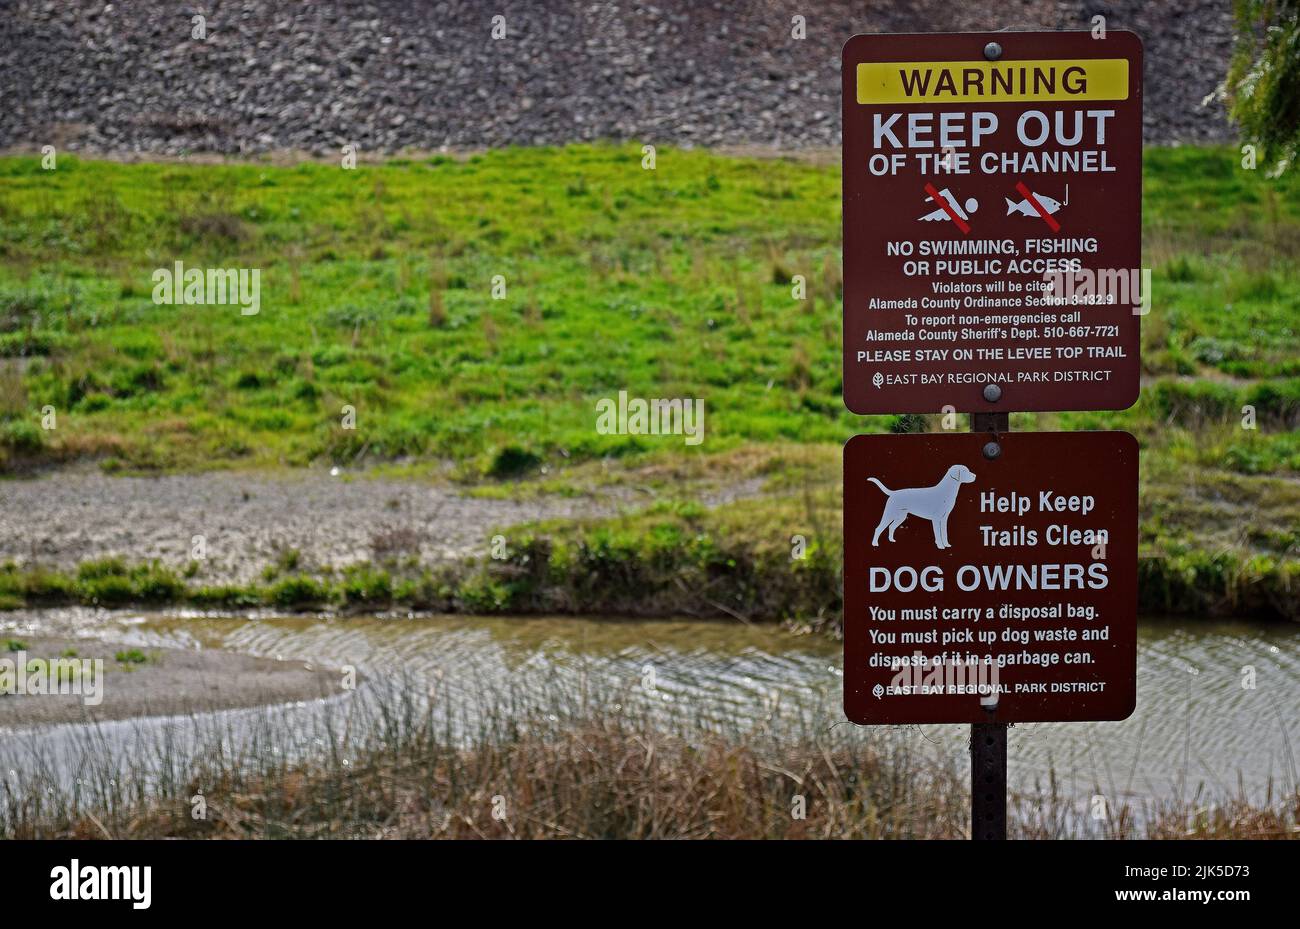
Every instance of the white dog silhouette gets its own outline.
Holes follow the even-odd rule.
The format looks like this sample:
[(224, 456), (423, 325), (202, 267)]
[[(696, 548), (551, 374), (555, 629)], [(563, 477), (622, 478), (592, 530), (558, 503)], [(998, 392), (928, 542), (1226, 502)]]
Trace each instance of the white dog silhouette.
[(894, 541), (894, 532), (910, 514), (914, 514), (929, 519), (932, 523), (936, 546), (941, 549), (951, 547), (948, 541), (947, 522), (956, 500), (961, 484), (973, 482), (977, 477), (963, 465), (952, 465), (936, 486), (891, 490), (875, 477), (869, 477), (888, 497), (881, 519), (873, 535), (872, 545), (877, 546), (881, 532), (888, 526), (888, 541)]

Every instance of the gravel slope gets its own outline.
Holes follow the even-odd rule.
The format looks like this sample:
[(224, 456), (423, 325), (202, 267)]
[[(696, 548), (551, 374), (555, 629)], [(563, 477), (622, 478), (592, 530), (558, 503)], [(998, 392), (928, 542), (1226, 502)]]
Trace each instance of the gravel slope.
[(589, 501), (563, 499), (523, 503), (461, 497), (451, 490), (414, 482), (361, 479), (348, 482), (314, 471), (274, 477), (221, 472), (144, 478), (111, 477), (89, 471), (64, 471), (39, 478), (0, 482), (0, 560), (70, 568), (88, 559), (116, 556), (132, 563), (156, 558), (178, 568), (189, 560), (195, 536), (203, 536), (206, 553), (200, 576), (206, 581), (248, 581), (287, 552), (298, 551), (303, 567), (342, 566), (381, 554), (418, 555), (426, 562), (487, 554), (490, 528), (535, 519), (594, 515), (608, 510)]
[[(130, 564), (155, 559), (180, 569), (190, 561), (195, 536), (202, 536), (206, 554), (198, 578), (205, 583), (249, 582), (288, 552), (296, 551), (302, 568), (341, 567), (357, 562), (416, 556), (425, 564), (489, 555), (492, 531), (533, 520), (606, 516), (652, 503), (653, 498), (622, 487), (588, 497), (544, 497), (510, 500), (461, 496), (454, 488), (411, 481), (364, 478), (345, 480), (314, 469), (275, 475), (229, 472), (151, 477), (115, 477), (87, 468), (59, 470), (37, 478), (0, 481), (0, 561), (71, 569), (88, 560), (118, 556)], [(702, 489), (694, 496), (708, 507), (758, 493), (760, 482), (750, 480), (719, 489)]]
[[(1221, 111), (1199, 105), (1221, 77), (1231, 42), (1230, 0), (965, 0), (890, 0), (804, 4), (773, 0), (622, 2), (349, 2), (342, 0), (290, 3), (255, 0), (177, 4), (168, 1), (0, 0), (0, 148), (38, 148), (45, 143), (88, 152), (174, 154), (189, 152), (246, 153), (295, 149), (336, 156), (341, 144), (356, 143), (363, 152), (537, 144), (609, 138), (684, 144), (769, 146), (786, 150), (839, 145), (839, 49), (856, 32), (1087, 28), (1093, 14), (1106, 14), (1109, 28), (1134, 28), (1145, 38), (1147, 57), (1147, 141), (1217, 140), (1229, 137)], [(808, 38), (791, 39), (791, 15), (804, 12)], [(190, 38), (194, 13), (206, 15), (206, 40)], [(506, 38), (491, 39), (492, 16), (506, 16)]]

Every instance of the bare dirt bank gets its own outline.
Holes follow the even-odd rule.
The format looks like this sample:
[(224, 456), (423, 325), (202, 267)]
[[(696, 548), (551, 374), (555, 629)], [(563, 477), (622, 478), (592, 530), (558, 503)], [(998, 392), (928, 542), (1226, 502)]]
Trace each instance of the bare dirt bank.
[[(195, 650), (144, 648), (97, 640), (53, 637), (19, 637), (7, 641), (26, 647), (20, 651), (0, 651), (0, 660), (37, 659), (103, 660), (97, 688), (86, 681), (77, 693), (0, 693), (0, 730), (46, 724), (114, 720), (145, 716), (171, 715), (274, 704), (326, 697), (342, 693), (342, 673), (297, 661), (283, 661), (212, 649)], [(103, 699), (93, 706), (84, 696), (95, 689)], [(70, 677), (66, 689), (74, 690)]]
[(418, 556), (422, 563), (439, 563), (487, 553), (493, 528), (539, 519), (597, 516), (613, 512), (617, 501), (554, 497), (520, 501), (467, 497), (454, 488), (411, 481), (370, 479), (344, 480), (319, 471), (266, 475), (226, 472), (155, 477), (111, 477), (88, 469), (59, 471), (38, 478), (0, 482), (0, 561), (68, 569), (93, 558), (120, 557), (131, 564), (156, 559), (179, 570), (192, 561), (199, 546), (199, 579), (209, 583), (247, 583), (267, 565), (294, 558), (303, 569), (345, 565), (390, 556)]

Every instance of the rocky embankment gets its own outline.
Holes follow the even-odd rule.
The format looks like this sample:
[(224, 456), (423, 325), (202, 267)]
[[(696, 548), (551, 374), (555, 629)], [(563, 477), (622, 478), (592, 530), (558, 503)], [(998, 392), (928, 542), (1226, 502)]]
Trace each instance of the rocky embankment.
[[(38, 149), (44, 145), (95, 153), (161, 155), (206, 152), (239, 155), (291, 149), (335, 157), (343, 144), (355, 144), (361, 153), (474, 148), (610, 139), (716, 146), (758, 146), (789, 150), (839, 145), (839, 51), (846, 37), (856, 33), (1088, 28), (1099, 14), (1109, 29), (1134, 29), (1146, 42), (1146, 141), (1155, 143), (1224, 140), (1231, 133), (1220, 108), (1200, 105), (1222, 77), (1233, 39), (1229, 0), (963, 0), (882, 0), (870, 3), (829, 0), (806, 6), (768, 0), (661, 0), (657, 4), (545, 2), (494, 5), (465, 0), (438, 3), (250, 0), (177, 5), (166, 0), (6, 0), (0, 14), (0, 148)], [(795, 15), (804, 16), (804, 39), (793, 36)]]

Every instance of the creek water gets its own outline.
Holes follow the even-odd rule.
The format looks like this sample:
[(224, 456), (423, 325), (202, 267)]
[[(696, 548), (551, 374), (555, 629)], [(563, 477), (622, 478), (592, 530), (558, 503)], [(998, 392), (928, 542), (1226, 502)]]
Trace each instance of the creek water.
[[(436, 681), (441, 693), (508, 693), (536, 709), (591, 693), (641, 701), (668, 720), (679, 712), (702, 724), (743, 729), (764, 720), (812, 731), (847, 726), (839, 706), (842, 675), (839, 643), (821, 637), (792, 635), (776, 627), (700, 621), (418, 616), (312, 617), (178, 615), (77, 611), (9, 613), (0, 629), (27, 634), (74, 635), (146, 647), (228, 649), (260, 656), (309, 661), (327, 667), (354, 666), (365, 680), (407, 676)], [(1294, 627), (1201, 619), (1145, 619), (1139, 626), (1137, 709), (1131, 719), (1106, 723), (1040, 723), (1012, 727), (1009, 739), (1009, 780), (1028, 789), (1054, 775), (1067, 797), (1094, 794), (1137, 799), (1192, 799), (1199, 789), (1213, 797), (1242, 794), (1257, 802), (1297, 784), (1297, 762), (1293, 751), (1300, 712), (1300, 635)], [(913, 741), (917, 749), (964, 764), (967, 726), (892, 727), (891, 738)], [(149, 726), (178, 726), (178, 717), (96, 725), (96, 738), (124, 752)], [(21, 733), (25, 751), (47, 740), (70, 740), (82, 726)], [(209, 714), (214, 720), (246, 720), (259, 711), (239, 710)], [(0, 746), (6, 768), (23, 763)]]

